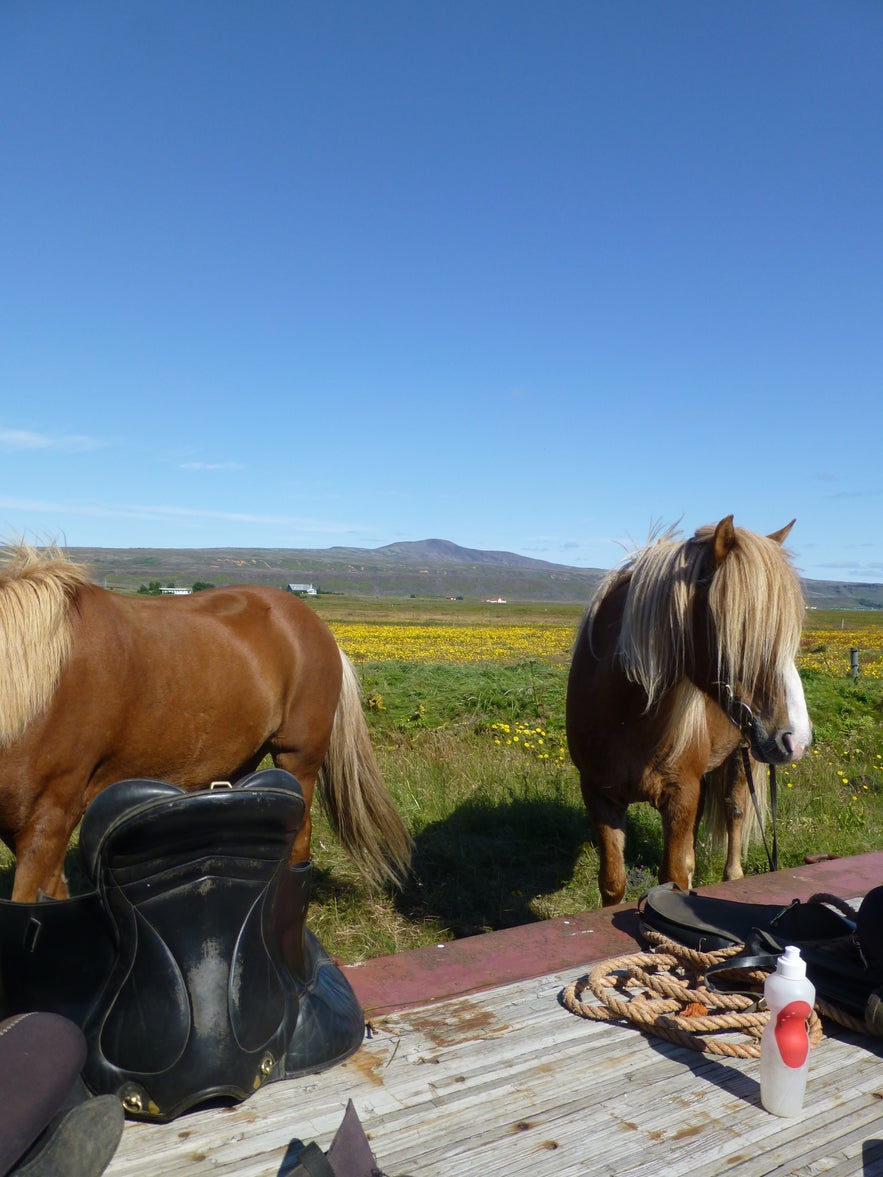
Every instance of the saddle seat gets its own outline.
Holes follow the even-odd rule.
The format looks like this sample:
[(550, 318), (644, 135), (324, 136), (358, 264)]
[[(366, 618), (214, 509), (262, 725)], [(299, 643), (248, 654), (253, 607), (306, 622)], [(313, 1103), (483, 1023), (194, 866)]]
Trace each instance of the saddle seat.
[(269, 768), (235, 785), (190, 792), (157, 780), (128, 780), (106, 788), (86, 810), (79, 841), (92, 891), (69, 900), (0, 905), (0, 1007), (5, 1015), (33, 1009), (61, 1013), (82, 1026), (89, 1048), (82, 1077), (95, 1094), (116, 1093), (131, 1116), (164, 1121), (209, 1098), (244, 1099), (266, 1083), (324, 1069), (353, 1054), (364, 1037), (363, 1015), (350, 985), (306, 926), (312, 865), (288, 865), (292, 843), (304, 819), (305, 807), (298, 781), (283, 770)]

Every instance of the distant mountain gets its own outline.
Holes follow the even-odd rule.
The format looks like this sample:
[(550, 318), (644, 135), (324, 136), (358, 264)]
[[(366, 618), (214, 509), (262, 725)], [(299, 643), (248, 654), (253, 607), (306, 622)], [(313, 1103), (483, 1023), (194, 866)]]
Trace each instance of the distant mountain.
[(90, 566), (97, 582), (128, 592), (152, 581), (183, 586), (198, 581), (219, 584), (250, 582), (268, 584), (311, 583), (324, 592), (362, 595), (479, 598), (505, 596), (532, 602), (586, 602), (605, 571), (601, 569), (580, 569), (510, 553), (468, 549), (440, 538), (396, 543), (373, 549), (337, 546), (324, 549), (124, 549), (70, 548), (71, 557)]
[[(586, 602), (606, 570), (597, 568), (577, 568), (505, 552), (466, 548), (444, 539), (394, 543), (373, 549), (336, 546), (325, 549), (260, 549), (256, 548), (150, 549), (69, 548), (72, 558), (91, 567), (95, 581), (123, 591), (134, 591), (151, 581), (188, 586), (197, 581), (219, 584), (250, 582), (266, 584), (313, 583), (320, 591), (361, 595), (476, 598), (499, 597), (528, 602)], [(883, 585), (803, 580), (804, 593), (809, 607), (826, 609), (883, 609)]]
[(802, 585), (807, 606), (824, 609), (883, 609), (883, 585), (875, 583), (857, 583), (808, 580), (804, 579)]
[(411, 563), (429, 563), (440, 562), (458, 564), (477, 564), (513, 568), (551, 569), (565, 567), (557, 564), (504, 551), (486, 551), (462, 547), (450, 541), (439, 539), (428, 539), (421, 541), (407, 541), (390, 544), (372, 550), (374, 554)]

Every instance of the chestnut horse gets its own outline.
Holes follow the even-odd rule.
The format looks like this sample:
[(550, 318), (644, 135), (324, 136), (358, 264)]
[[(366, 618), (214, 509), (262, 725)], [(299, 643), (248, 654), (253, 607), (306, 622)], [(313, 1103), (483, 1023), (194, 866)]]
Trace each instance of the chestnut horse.
[(380, 777), (370, 744), (356, 674), (326, 625), (303, 601), (281, 589), (251, 586), (225, 587), (169, 599), (123, 596), (91, 583), (87, 571), (54, 548), (42, 551), (21, 543), (8, 549), (0, 577), (0, 835), (16, 855), (13, 900), (30, 901), (38, 894), (65, 897), (64, 859), (70, 836), (89, 802), (110, 783), (133, 777), (158, 778), (192, 790), (219, 780), (232, 782), (254, 770), (266, 754), (300, 781), (308, 815), (292, 849), (292, 862), (307, 861), (310, 853), (310, 806), (317, 781), (332, 824), (343, 845), (372, 881), (402, 879), (410, 860), (411, 840)]
[[(626, 808), (632, 802), (647, 801), (661, 813), (664, 849), (658, 878), (689, 889), (695, 864), (695, 839), (706, 791), (727, 829), (726, 879), (742, 877), (741, 842), (753, 832), (745, 776), (739, 766), (739, 746), (746, 742), (755, 761), (768, 764), (796, 762), (811, 742), (811, 726), (795, 661), (805, 611), (799, 579), (781, 546), (794, 523), (767, 537), (734, 526), (731, 516), (681, 542), (670, 531), (634, 554), (605, 577), (594, 596), (575, 642), (567, 693), (567, 734), (571, 756), (580, 774), (582, 794), (598, 840), (600, 892), (604, 905), (621, 902), (627, 885), (624, 858)], [(710, 795), (725, 786), (725, 797)]]

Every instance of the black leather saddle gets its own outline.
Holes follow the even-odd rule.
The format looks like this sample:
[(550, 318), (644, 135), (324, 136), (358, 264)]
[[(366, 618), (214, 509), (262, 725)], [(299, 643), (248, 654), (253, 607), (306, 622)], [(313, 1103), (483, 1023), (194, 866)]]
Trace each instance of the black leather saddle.
[(193, 1105), (212, 1098), (243, 1099), (268, 1082), (322, 1070), (348, 1057), (360, 1046), (364, 1031), (363, 1014), (348, 982), (306, 926), (312, 865), (288, 866), (290, 848), (304, 818), (304, 800), (295, 777), (272, 768), (254, 774), (236, 785), (190, 792), (157, 780), (130, 780), (106, 788), (88, 808), (81, 827), (80, 848), (94, 890), (68, 900), (20, 904), (0, 900), (0, 1014), (38, 1010), (64, 1014), (83, 1028), (89, 1048), (83, 1077), (94, 1094), (116, 1093), (131, 1116), (168, 1121)]

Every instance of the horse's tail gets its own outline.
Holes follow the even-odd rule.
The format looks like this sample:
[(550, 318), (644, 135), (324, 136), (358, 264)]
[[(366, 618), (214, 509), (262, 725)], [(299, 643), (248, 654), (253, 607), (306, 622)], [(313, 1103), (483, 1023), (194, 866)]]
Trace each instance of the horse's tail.
[[(704, 778), (704, 817), (705, 827), (715, 849), (725, 848), (727, 840), (727, 821), (725, 798), (728, 789), (737, 776), (744, 776), (741, 753), (737, 750), (726, 759), (721, 765), (707, 773)], [(769, 816), (769, 793), (768, 766), (751, 758), (754, 790), (764, 824)], [(743, 808), (742, 843), (744, 849), (760, 839), (762, 829), (754, 803), (746, 792)]]
[(343, 673), (341, 692), (335, 715), (330, 743), (319, 777), (321, 801), (331, 824), (343, 847), (371, 883), (378, 885), (387, 880), (400, 885), (408, 872), (413, 846), (411, 837), (396, 809), (381, 776), (371, 744), (362, 705), (361, 691), (353, 666), (341, 650)]

